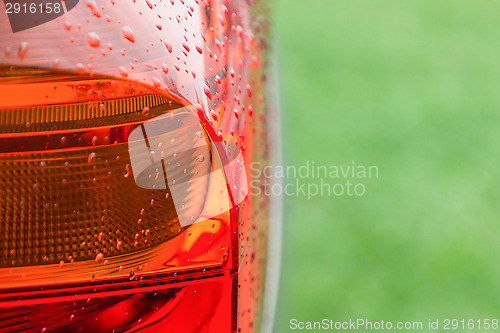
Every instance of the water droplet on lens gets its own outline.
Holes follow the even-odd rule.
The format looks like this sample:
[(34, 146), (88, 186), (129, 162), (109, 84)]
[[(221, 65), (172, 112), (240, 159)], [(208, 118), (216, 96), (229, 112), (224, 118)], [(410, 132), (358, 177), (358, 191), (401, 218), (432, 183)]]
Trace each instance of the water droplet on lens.
[(127, 178), (129, 177), (131, 172), (130, 165), (128, 164), (127, 163), (125, 172), (124, 177)]
[(132, 29), (128, 26), (124, 26), (122, 29), (122, 33), (125, 38), (131, 42), (134, 43), (135, 41), (134, 35)]
[(88, 32), (87, 38), (88, 44), (92, 47), (99, 47), (101, 42), (98, 34), (94, 32), (90, 32), (89, 34)]
[(93, 152), (94, 153), (89, 154), (88, 159), (88, 163), (93, 163), (91, 162), (95, 161), (96, 157), (96, 154)]
[(212, 98), (211, 92), (210, 91), (207, 85), (204, 85), (203, 90), (204, 88), (204, 92), (207, 97), (207, 98), (211, 100)]
[(128, 77), (128, 72), (125, 67), (121, 66), (119, 68), (120, 75), (122, 75), (124, 77)]
[(212, 109), (210, 113), (210, 114), (213, 119), (213, 120), (217, 122), (218, 120), (218, 118), (216, 112)]
[(154, 77), (152, 78), (154, 86), (157, 88), (161, 87), (162, 85), (161, 81), (158, 78)]
[(166, 42), (164, 42), (164, 44), (167, 49), (169, 53), (172, 53), (172, 48), (171, 44), (170, 44)]
[(97, 263), (101, 261), (102, 261), (103, 257), (103, 255), (104, 254), (101, 253), (97, 254), (95, 258), (95, 262)]
[(81, 63), (77, 63), (76, 65), (76, 69), (77, 73), (82, 74), (86, 73), (85, 72), (85, 66)]
[(98, 17), (99, 19), (101, 16), (101, 14), (95, 1), (93, 0), (86, 0), (86, 4), (89, 9), (90, 9), (94, 16)]
[(28, 44), (27, 42), (23, 42), (19, 45), (18, 52), (18, 57), (23, 60), (26, 55), (28, 48)]
[(162, 69), (165, 74), (167, 74), (169, 70), (167, 64), (163, 63), (162, 64)]

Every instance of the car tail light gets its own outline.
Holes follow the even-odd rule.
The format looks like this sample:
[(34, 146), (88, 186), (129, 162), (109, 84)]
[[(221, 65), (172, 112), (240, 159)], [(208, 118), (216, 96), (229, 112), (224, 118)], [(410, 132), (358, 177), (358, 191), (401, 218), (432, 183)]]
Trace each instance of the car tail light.
[[(217, 332), (253, 332), (259, 329), (267, 242), (267, 197), (249, 198), (245, 170), (254, 159), (265, 163), (268, 154), (262, 94), (265, 89), (262, 52), (266, 47), (261, 1), (188, 0), (104, 1), (82, 0), (70, 11), (54, 20), (13, 34), (7, 16), (0, 19), (0, 193), (0, 332)], [(256, 13), (250, 17), (251, 6)]]
[[(203, 121), (203, 114), (177, 97), (143, 84), (128, 80), (18, 67), (1, 67), (0, 94), (7, 97), (0, 102), (0, 205), (4, 217), (0, 226), (0, 277), (2, 289), (0, 301), (0, 331), (61, 330), (121, 331), (154, 325), (177, 302), (198, 304), (175, 317), (175, 324), (163, 323), (163, 327), (181, 327), (182, 318), (201, 316), (197, 325), (228, 330), (235, 325), (230, 309), (234, 298), (232, 268), (231, 209), (224, 173), (215, 171), (225, 168), (214, 140), (216, 136), (209, 123)], [(223, 316), (212, 316), (220, 307)]]

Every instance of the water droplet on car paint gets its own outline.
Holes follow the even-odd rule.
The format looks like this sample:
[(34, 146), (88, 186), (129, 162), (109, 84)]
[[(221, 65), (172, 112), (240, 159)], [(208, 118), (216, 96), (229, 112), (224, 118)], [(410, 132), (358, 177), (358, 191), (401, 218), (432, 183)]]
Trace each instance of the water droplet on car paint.
[(89, 32), (87, 36), (87, 40), (88, 44), (92, 47), (99, 47), (101, 42), (100, 38), (98, 34), (94, 32)]
[(131, 42), (134, 43), (135, 41), (134, 35), (132, 29), (128, 26), (124, 26), (122, 29), (122, 33), (125, 38)]

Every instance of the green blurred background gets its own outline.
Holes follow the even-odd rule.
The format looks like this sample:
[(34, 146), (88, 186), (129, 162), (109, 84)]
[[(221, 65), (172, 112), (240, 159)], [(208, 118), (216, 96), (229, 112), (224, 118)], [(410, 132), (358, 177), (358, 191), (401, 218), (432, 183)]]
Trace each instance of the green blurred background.
[(425, 321), (429, 318), (498, 318), (500, 311), (500, 169), (500, 1), (484, 0), (469, 1), (453, 0), (315, 0), (311, 1), (277, 0), (274, 15), (279, 58), (286, 164), (301, 166), (308, 160), (322, 165), (375, 165), (379, 167), (379, 178), (366, 181), (366, 194), (361, 197), (316, 197), (310, 200), (301, 196), (287, 198), (285, 206), (284, 256), (279, 306), (275, 332), (290, 332), (289, 319), (306, 320), (365, 318), (370, 320)]

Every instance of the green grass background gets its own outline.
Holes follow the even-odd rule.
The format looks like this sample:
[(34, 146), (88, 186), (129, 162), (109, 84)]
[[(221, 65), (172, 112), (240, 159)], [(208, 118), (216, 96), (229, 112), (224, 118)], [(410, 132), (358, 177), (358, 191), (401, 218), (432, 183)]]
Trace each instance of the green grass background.
[(275, 4), (274, 15), (279, 57), (286, 160), (287, 165), (303, 165), (307, 160), (326, 165), (348, 165), (352, 163), (379, 166), (380, 177), (366, 182), (367, 193), (362, 197), (316, 197), (309, 201), (303, 197), (287, 198), (285, 215), (284, 258), (279, 306), (275, 332), (291, 332), (288, 321), (292, 318), (305, 321), (358, 318), (401, 321), (434, 318), (500, 318), (500, 1), (490, 0), (342, 0), (278, 0)]

